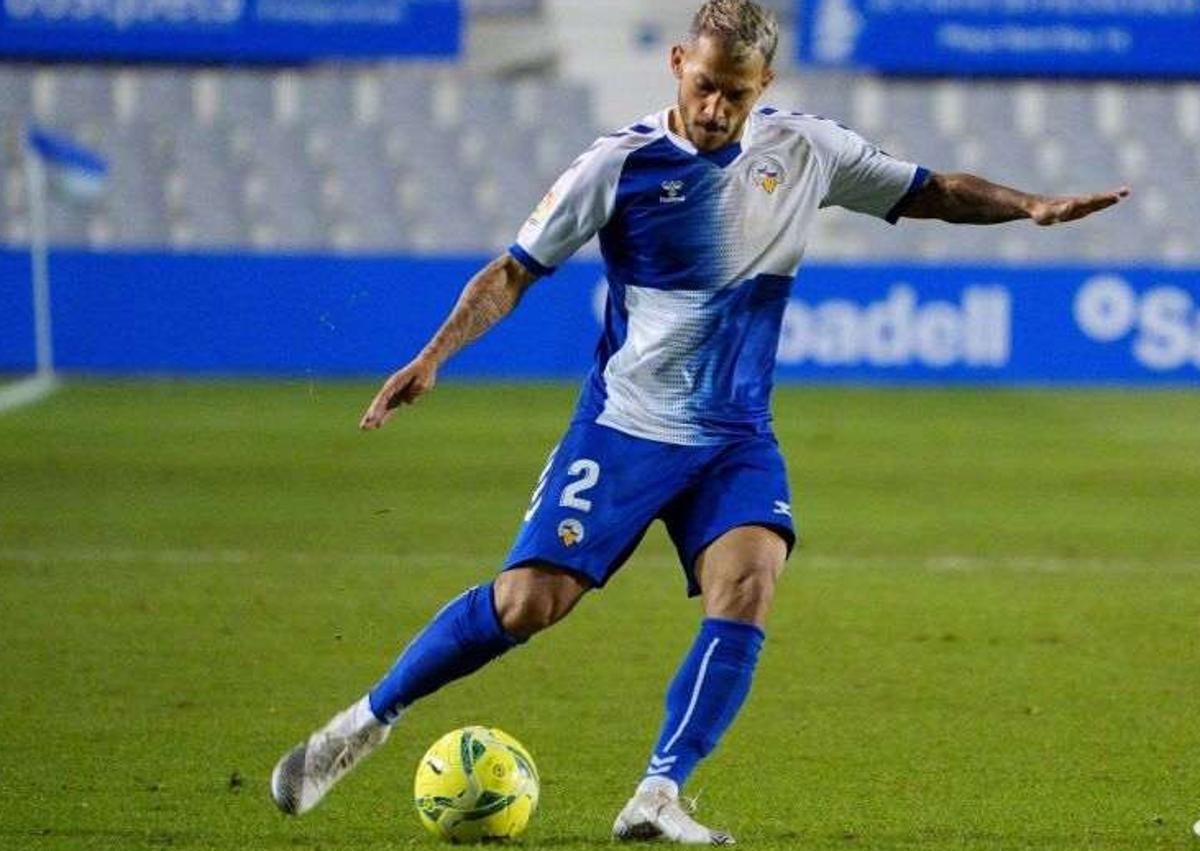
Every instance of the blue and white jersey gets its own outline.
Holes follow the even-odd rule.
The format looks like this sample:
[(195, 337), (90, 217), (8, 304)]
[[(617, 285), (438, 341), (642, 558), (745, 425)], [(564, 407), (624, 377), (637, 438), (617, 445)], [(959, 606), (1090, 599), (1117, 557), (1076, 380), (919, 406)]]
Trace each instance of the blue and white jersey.
[(830, 120), (765, 108), (750, 115), (740, 142), (707, 154), (670, 130), (667, 109), (621, 131), (599, 139), (560, 177), (520, 231), (510, 253), (535, 274), (548, 274), (598, 232), (609, 288), (604, 327), (593, 369), (580, 400), (577, 419), (593, 421), (642, 438), (683, 445), (706, 445), (770, 431), (769, 401), (782, 318), (814, 217), (822, 206), (837, 205), (894, 221), (902, 201), (923, 184), (929, 172), (914, 164), (897, 160)]

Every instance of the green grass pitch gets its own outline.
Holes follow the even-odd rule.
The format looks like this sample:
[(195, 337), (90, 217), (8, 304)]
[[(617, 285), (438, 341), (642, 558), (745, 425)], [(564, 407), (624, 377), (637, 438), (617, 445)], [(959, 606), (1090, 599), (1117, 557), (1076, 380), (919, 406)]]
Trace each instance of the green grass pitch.
[[(611, 584), (556, 629), (413, 709), (388, 745), (307, 817), (288, 821), (270, 805), (266, 783), (276, 757), (375, 681), (407, 638), (446, 599), (492, 573), (520, 519), (545, 456), (571, 413), (573, 387), (444, 385), (377, 435), (354, 427), (374, 388), (365, 384), (165, 383), (71, 383), (46, 402), (0, 416), (0, 849), (373, 849), (429, 846), (409, 801), (414, 762), (439, 733), (470, 722), (499, 725), (527, 743), (544, 774), (543, 806), (523, 846), (572, 849), (606, 844), (611, 821), (637, 779), (659, 724), (661, 694), (699, 619), (660, 528)], [(1200, 814), (1200, 393), (780, 389), (775, 411), (804, 539), (781, 585), (754, 691), (737, 724), (693, 780), (704, 820), (761, 849), (1197, 849), (1189, 827)]]

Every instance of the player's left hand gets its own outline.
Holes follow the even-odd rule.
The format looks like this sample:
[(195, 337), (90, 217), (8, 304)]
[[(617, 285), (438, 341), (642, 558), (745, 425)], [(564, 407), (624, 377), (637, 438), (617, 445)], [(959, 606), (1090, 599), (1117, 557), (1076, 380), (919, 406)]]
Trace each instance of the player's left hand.
[(377, 393), (360, 421), (359, 427), (363, 430), (375, 430), (381, 428), (391, 417), (395, 409), (404, 404), (412, 404), (421, 396), (433, 388), (436, 383), (437, 365), (429, 360), (419, 357), (391, 375)]
[(1130, 194), (1129, 187), (1124, 186), (1112, 191), (1078, 196), (1038, 197), (1029, 208), (1030, 217), (1039, 225), (1046, 226), (1077, 220), (1115, 205)]

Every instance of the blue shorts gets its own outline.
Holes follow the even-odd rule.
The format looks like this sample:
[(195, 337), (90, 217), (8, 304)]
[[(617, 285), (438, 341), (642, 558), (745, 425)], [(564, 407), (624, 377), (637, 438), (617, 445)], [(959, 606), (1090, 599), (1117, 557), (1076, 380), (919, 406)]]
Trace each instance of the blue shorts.
[(550, 456), (534, 491), (525, 519), (504, 565), (504, 570), (536, 562), (552, 565), (583, 575), (595, 586), (603, 586), (633, 552), (653, 519), (663, 519), (686, 573), (689, 597), (701, 593), (694, 572), (696, 559), (708, 545), (728, 531), (739, 526), (762, 525), (778, 532), (791, 551), (795, 538), (785, 466), (776, 442), (772, 436), (753, 436), (713, 446), (683, 446), (642, 439), (593, 422), (575, 422)]

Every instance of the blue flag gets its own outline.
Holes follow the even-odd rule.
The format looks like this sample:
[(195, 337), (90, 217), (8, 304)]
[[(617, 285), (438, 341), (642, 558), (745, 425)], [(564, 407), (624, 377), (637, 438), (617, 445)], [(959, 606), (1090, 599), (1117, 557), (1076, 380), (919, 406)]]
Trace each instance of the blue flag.
[(65, 135), (44, 130), (37, 127), (29, 127), (27, 139), (30, 150), (44, 165), (49, 186), (58, 195), (66, 199), (81, 202), (93, 200), (103, 191), (108, 175), (108, 164), (99, 154), (83, 146)]

